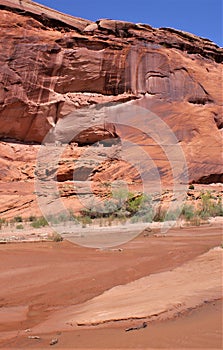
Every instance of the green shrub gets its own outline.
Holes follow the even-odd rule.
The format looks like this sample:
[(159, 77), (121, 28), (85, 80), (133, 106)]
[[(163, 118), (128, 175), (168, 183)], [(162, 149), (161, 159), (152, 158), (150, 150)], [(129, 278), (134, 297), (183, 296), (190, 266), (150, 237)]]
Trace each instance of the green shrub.
[(99, 218), (103, 216), (104, 214), (103, 203), (96, 203), (93, 201), (90, 203), (89, 203), (87, 207), (81, 210), (80, 215), (81, 213), (81, 217), (88, 217), (92, 219)]
[(36, 220), (36, 216), (31, 215), (31, 217), (30, 215), (28, 220), (31, 222), (37, 221)]
[(177, 219), (180, 215), (180, 210), (170, 210), (168, 211), (164, 209), (160, 208), (158, 208), (155, 214), (154, 219), (155, 223), (156, 222), (173, 221)]
[(23, 222), (23, 220), (21, 216), (18, 216), (14, 217), (14, 222)]
[(88, 225), (92, 223), (92, 221), (91, 217), (87, 216), (83, 216), (79, 218), (81, 219), (80, 220), (82, 224), (83, 229), (84, 228)]
[(167, 212), (165, 217), (165, 221), (174, 221), (178, 219), (180, 215), (180, 210), (171, 210)]
[(67, 222), (69, 220), (70, 216), (65, 213), (60, 213), (57, 218), (58, 218), (59, 223), (62, 222)]
[(132, 217), (131, 218), (130, 222), (132, 223), (136, 223), (140, 221), (140, 217), (136, 215), (135, 215)]
[(103, 216), (108, 217), (114, 214), (119, 210), (117, 205), (114, 200), (106, 200), (103, 204), (102, 212)]
[(199, 216), (195, 215), (192, 219), (191, 217), (190, 223), (191, 225), (196, 226), (200, 226), (201, 222), (201, 218)]
[(24, 229), (24, 226), (22, 224), (18, 224), (17, 226), (16, 224), (16, 229), (20, 229), (18, 230), (23, 229)]
[(215, 212), (214, 214), (216, 214), (213, 216), (223, 216), (223, 209), (222, 200), (220, 197), (217, 203), (216, 203), (214, 208)]
[(151, 223), (153, 220), (153, 213), (149, 212), (151, 213), (148, 212), (148, 213), (142, 216), (141, 218), (142, 222), (147, 223)]
[(113, 199), (115, 199), (117, 202), (119, 208), (125, 203), (128, 198), (128, 194), (129, 194), (128, 190), (124, 187), (119, 187), (121, 188), (115, 189), (112, 191), (112, 195)]
[(141, 194), (143, 195), (139, 195), (135, 196), (128, 201), (127, 205), (127, 209), (130, 213), (130, 214), (135, 216), (136, 217), (132, 220), (136, 222), (138, 221), (147, 222), (151, 222), (153, 218), (154, 214), (154, 210), (151, 196), (150, 196), (146, 194)]
[(75, 221), (77, 224), (78, 220), (78, 219), (76, 215), (75, 215), (73, 210), (71, 209), (69, 209), (69, 220), (71, 221)]
[(70, 220), (70, 214), (66, 215), (68, 214), (66, 212), (63, 212), (59, 213), (55, 215), (49, 215), (47, 216), (48, 222), (49, 222), (54, 225), (66, 222)]
[(5, 224), (6, 224), (6, 220), (5, 219), (1, 219), (0, 217), (0, 231), (4, 223)]
[(126, 204), (126, 209), (132, 214), (134, 214), (138, 212), (142, 203), (143, 199), (143, 195), (139, 195), (137, 196), (133, 193), (129, 193), (128, 196)]
[(136, 215), (140, 217), (147, 216), (153, 216), (153, 209), (151, 203), (151, 197), (147, 195), (143, 194), (137, 194), (128, 192), (125, 188), (116, 189), (112, 192), (113, 196), (111, 199), (108, 199), (103, 202), (94, 204), (94, 201), (81, 211), (81, 217), (88, 217), (92, 219), (103, 218), (108, 218), (112, 216), (112, 221), (115, 217), (118, 218), (122, 218), (123, 220), (136, 214)]
[(189, 186), (189, 190), (194, 190), (195, 188), (193, 184), (190, 184)]
[(57, 233), (53, 233), (51, 237), (54, 242), (59, 242), (63, 241), (63, 237), (59, 234)]
[(166, 210), (165, 210), (160, 207), (159, 206), (155, 213), (153, 220), (156, 222), (161, 222), (165, 221), (166, 213), (167, 213)]
[(219, 216), (223, 216), (223, 210), (221, 198), (219, 198), (217, 204), (215, 200), (214, 202), (214, 198), (212, 195), (208, 190), (207, 192), (202, 194), (201, 197), (201, 205), (199, 210), (198, 211), (198, 215), (201, 217), (205, 219), (205, 218)]
[(184, 220), (190, 221), (195, 215), (195, 211), (193, 206), (191, 205), (185, 204), (183, 207), (181, 214), (182, 214), (182, 216), (186, 219)]
[(47, 220), (43, 217), (39, 217), (41, 218), (37, 218), (36, 220), (32, 222), (31, 226), (34, 228), (38, 228), (47, 226), (48, 224)]

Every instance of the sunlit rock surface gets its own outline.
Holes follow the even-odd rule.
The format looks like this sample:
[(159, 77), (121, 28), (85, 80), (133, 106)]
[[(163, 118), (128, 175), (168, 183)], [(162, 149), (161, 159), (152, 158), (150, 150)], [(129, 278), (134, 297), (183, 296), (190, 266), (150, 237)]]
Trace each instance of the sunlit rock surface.
[[(162, 148), (149, 136), (143, 133), (146, 120), (152, 114), (167, 124), (176, 137), (176, 142), (182, 149), (185, 154), (190, 182), (212, 183), (222, 181), (222, 76), (223, 50), (209, 40), (200, 38), (194, 35), (168, 28), (154, 29), (148, 25), (103, 19), (93, 22), (65, 15), (30, 1), (0, 0), (0, 40), (1, 44), (0, 59), (0, 149), (0, 180), (3, 187), (6, 182), (33, 181), (38, 146), (51, 129), (52, 141), (63, 142), (63, 131), (61, 127), (69, 119), (73, 129), (78, 131), (69, 140), (74, 146), (69, 148), (69, 160), (62, 161), (57, 177), (60, 182), (72, 180), (74, 166), (72, 160), (85, 152), (85, 148), (103, 142), (104, 163), (100, 162), (84, 169), (86, 162), (84, 158), (82, 172), (84, 180), (95, 178), (95, 182), (104, 179), (115, 180), (119, 177), (133, 183), (138, 181), (137, 171), (132, 171), (132, 165), (118, 161), (123, 138), (143, 148), (154, 162), (145, 165), (151, 173), (151, 179), (156, 176), (152, 168), (156, 168), (165, 184), (172, 184), (172, 175), (170, 160)], [(148, 115), (142, 117), (140, 113), (131, 116), (131, 126), (128, 125), (128, 117), (123, 118), (125, 126), (120, 125), (123, 117), (119, 116), (118, 123), (111, 121), (106, 113), (92, 112), (91, 108), (99, 105), (137, 108), (148, 110)], [(111, 156), (111, 147), (115, 147)], [(95, 158), (95, 149), (91, 155)], [(137, 155), (140, 161), (141, 153)]]

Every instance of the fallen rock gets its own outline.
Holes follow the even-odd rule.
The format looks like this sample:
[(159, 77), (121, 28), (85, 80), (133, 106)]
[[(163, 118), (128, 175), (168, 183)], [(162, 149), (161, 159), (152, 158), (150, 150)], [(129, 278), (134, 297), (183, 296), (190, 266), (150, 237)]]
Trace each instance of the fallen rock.
[(58, 343), (58, 339), (56, 338), (54, 339), (52, 339), (50, 343), (51, 347), (52, 346)]
[(145, 322), (144, 322), (138, 326), (126, 328), (125, 331), (128, 332), (130, 331), (142, 329), (147, 327), (147, 323)]
[(38, 340), (42, 339), (38, 336), (28, 336), (28, 339), (33, 339)]
[(152, 230), (150, 227), (148, 227), (144, 229), (142, 233), (144, 237), (146, 237), (150, 236), (153, 231)]

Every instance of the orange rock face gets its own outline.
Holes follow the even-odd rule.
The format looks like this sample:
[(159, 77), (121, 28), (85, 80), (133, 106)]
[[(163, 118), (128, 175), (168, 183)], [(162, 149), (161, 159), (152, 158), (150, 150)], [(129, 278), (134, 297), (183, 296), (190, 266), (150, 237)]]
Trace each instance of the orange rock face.
[[(72, 159), (83, 153), (86, 148), (98, 142), (104, 142), (104, 164), (100, 158), (100, 166), (97, 162), (82, 171), (83, 180), (91, 179), (116, 180), (125, 173), (127, 182), (137, 183), (137, 171), (132, 171), (131, 154), (137, 151), (129, 149), (129, 167), (115, 160), (124, 150), (117, 151), (115, 147), (122, 147), (124, 139), (144, 150), (136, 156), (143, 162), (142, 152), (146, 152), (153, 161), (145, 161), (145, 171), (151, 171), (151, 179), (157, 175), (152, 169), (157, 169), (164, 184), (171, 184), (171, 166), (169, 156), (161, 144), (168, 146), (168, 136), (162, 131), (158, 142), (154, 140), (151, 119), (151, 115), (156, 117), (153, 124), (156, 130), (157, 120), (161, 120), (167, 126), (168, 132), (174, 135), (174, 144), (180, 146), (185, 156), (189, 182), (222, 182), (221, 136), (222, 132), (222, 72), (223, 50), (209, 40), (169, 28), (154, 29), (147, 25), (108, 20), (99, 20), (95, 23), (61, 14), (29, 1), (0, 0), (0, 40), (2, 49), (0, 53), (0, 165), (0, 181), (2, 187), (4, 183), (25, 181), (33, 183), (38, 144), (42, 142), (51, 129), (52, 140), (62, 142), (67, 117), (74, 131), (73, 137), (69, 137), (69, 142), (76, 144), (74, 153), (71, 146), (68, 151), (70, 162), (61, 160), (61, 166), (58, 172), (59, 182), (73, 180), (73, 170)], [(109, 118), (109, 106), (122, 109), (126, 107), (126, 114), (123, 118), (121, 112), (117, 118)], [(132, 109), (136, 111), (128, 122), (128, 111)], [(107, 113), (101, 114), (100, 109), (104, 103)], [(83, 168), (87, 165), (84, 158)], [(111, 158), (110, 145), (113, 149)], [(140, 113), (141, 109), (148, 113)], [(149, 130), (145, 128), (150, 123)]]

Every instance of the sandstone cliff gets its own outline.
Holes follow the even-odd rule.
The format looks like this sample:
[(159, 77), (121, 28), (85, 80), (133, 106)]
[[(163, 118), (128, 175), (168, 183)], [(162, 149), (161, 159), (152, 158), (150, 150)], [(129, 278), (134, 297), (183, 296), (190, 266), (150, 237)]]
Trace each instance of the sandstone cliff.
[[(133, 128), (120, 126), (120, 121), (116, 124), (103, 115), (95, 122), (95, 113), (91, 113), (90, 106), (113, 103), (117, 106), (136, 107), (144, 108), (165, 122), (173, 132), (186, 157), (190, 182), (212, 183), (222, 181), (221, 137), (222, 133), (222, 72), (223, 50), (209, 40), (194, 35), (169, 28), (154, 29), (148, 25), (131, 23), (104, 19), (93, 22), (65, 15), (46, 8), (31, 1), (0, 0), (0, 40), (2, 49), (0, 53), (0, 150), (0, 180), (2, 184), (15, 181), (15, 185), (24, 181), (33, 182), (35, 166), (35, 158), (40, 144), (52, 127), (56, 130), (68, 116), (74, 126), (84, 125), (73, 137), (65, 158), (61, 160), (58, 175), (58, 181), (62, 182), (73, 179), (74, 164), (72, 159), (84, 153), (88, 146), (103, 140), (112, 140), (114, 155), (107, 157), (111, 150), (93, 151), (93, 158), (101, 157), (100, 152), (105, 153), (106, 161), (93, 163), (89, 166), (89, 161), (81, 166), (84, 180), (94, 177), (96, 181), (121, 178), (137, 183), (137, 172), (133, 171), (131, 164), (122, 164), (114, 152), (119, 152), (122, 138), (141, 146), (148, 153), (154, 164), (147, 164), (147, 170), (152, 171), (157, 168), (165, 184), (171, 183), (171, 167), (163, 149), (149, 137)], [(145, 122), (139, 112), (135, 117), (135, 124), (142, 132)], [(123, 124), (128, 125), (126, 118)]]

